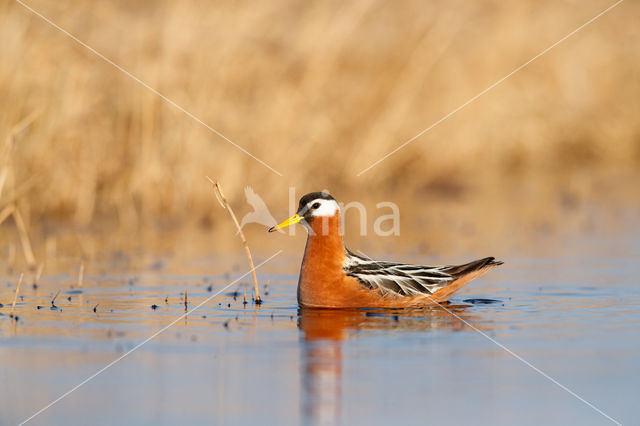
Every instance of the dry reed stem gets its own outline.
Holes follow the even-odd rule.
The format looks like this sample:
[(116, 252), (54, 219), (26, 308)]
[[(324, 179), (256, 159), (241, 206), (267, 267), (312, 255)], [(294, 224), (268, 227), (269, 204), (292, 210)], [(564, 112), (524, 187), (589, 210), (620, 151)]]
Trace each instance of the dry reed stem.
[(0, 196), (2, 193), (6, 182), (8, 178), (10, 169), (9, 164), (11, 156), (15, 143), (16, 135), (25, 130), (37, 117), (42, 111), (42, 107), (29, 115), (13, 126), (7, 135), (2, 157), (2, 166), (0, 170)]
[(10, 133), (7, 138), (3, 152), (2, 161), (2, 167), (0, 170), (0, 195), (2, 194), (5, 184), (9, 175), (9, 162), (10, 156), (13, 146), (13, 141), (14, 139), (12, 133)]
[(13, 315), (18, 296), (23, 279), (24, 273), (21, 273), (19, 279), (13, 301), (10, 313), (10, 317), (13, 318)]
[(23, 218), (18, 209), (14, 208), (13, 214), (16, 225), (19, 233), (21, 244), (23, 248), (25, 259), (29, 268), (33, 268), (36, 264), (36, 261), (32, 250), (30, 241)]
[(7, 263), (9, 270), (13, 270), (15, 263), (16, 253), (15, 244), (11, 243), (8, 250), (9, 251), (7, 259)]
[(257, 279), (251, 253), (246, 239), (238, 221), (223, 193), (221, 187), (218, 182), (213, 181), (208, 175), (207, 178), (214, 186), (216, 192), (216, 196), (223, 208), (228, 210), (235, 224), (241, 239), (250, 264), (253, 279), (254, 283), (254, 289), (256, 296), (256, 303), (260, 305), (261, 301)]
[(14, 219), (19, 235), (25, 258), (26, 261), (29, 268), (33, 268), (36, 264), (36, 262), (23, 218), (19, 211), (14, 204), (12, 204), (5, 207), (0, 213), (0, 225), (9, 215), (13, 215)]
[(9, 171), (7, 167), (5, 167), (0, 170), (0, 194), (1, 196), (4, 186), (4, 185), (8, 176), (8, 171)]
[(42, 112), (43, 108), (38, 108), (40, 109), (35, 110), (30, 114), (23, 119), (12, 127), (6, 139), (5, 148), (5, 162), (7, 162), (11, 151), (15, 142), (15, 136), (23, 131), (36, 119), (38, 115)]
[(84, 267), (84, 263), (82, 262), (79, 269), (79, 272), (77, 284), (78, 287), (82, 287), (83, 285)]
[[(16, 201), (26, 194), (34, 187), (37, 181), (36, 177), (33, 176), (23, 182), (16, 188), (12, 189), (12, 191), (7, 195), (0, 200), (0, 204), (4, 205), (15, 204)], [(2, 193), (2, 175), (0, 171), (0, 196)]]
[(15, 207), (13, 205), (9, 205), (0, 211), (0, 225), (5, 220), (12, 214)]
[(57, 239), (54, 237), (48, 237), (45, 241), (45, 262), (47, 266), (50, 273), (56, 271), (57, 267)]
[(40, 278), (44, 268), (44, 264), (42, 263), (40, 263), (36, 272), (36, 274), (34, 278), (33, 285), (37, 287)]

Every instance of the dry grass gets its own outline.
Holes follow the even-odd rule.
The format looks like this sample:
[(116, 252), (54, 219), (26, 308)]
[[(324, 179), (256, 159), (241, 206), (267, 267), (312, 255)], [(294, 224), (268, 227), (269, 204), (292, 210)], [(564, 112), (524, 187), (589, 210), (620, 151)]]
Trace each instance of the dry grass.
[(240, 194), (244, 185), (251, 185), (267, 200), (285, 203), (288, 185), (296, 185), (299, 193), (326, 188), (346, 198), (362, 194), (389, 199), (404, 196), (449, 196), (464, 192), (503, 191), (502, 201), (511, 197), (503, 182), (519, 179), (555, 189), (595, 169), (635, 170), (640, 163), (640, 25), (640, 4), (629, 0), (360, 178), (355, 174), (611, 4), (593, 0), (581, 2), (532, 1), (508, 2), (418, 1), (294, 2), (116, 1), (29, 1), (30, 5), (284, 174), (281, 178), (15, 3), (2, 0), (0, 10), (0, 135), (11, 135), (14, 146), (7, 160), (3, 202), (16, 202), (27, 224), (55, 218), (83, 225), (104, 217), (129, 230), (159, 219), (166, 223), (206, 222), (218, 214), (204, 175), (214, 175), (225, 183), (228, 194)]
[[(261, 300), (255, 268), (252, 256), (248, 243), (240, 224), (237, 219), (229, 203), (224, 195), (220, 184), (207, 176), (207, 179), (211, 182), (214, 187), (215, 195), (220, 203), (221, 206), (228, 211), (235, 225), (238, 234), (241, 240), (250, 265), (254, 287), (254, 295), (256, 304), (261, 304)], [(244, 302), (246, 302), (246, 293)]]

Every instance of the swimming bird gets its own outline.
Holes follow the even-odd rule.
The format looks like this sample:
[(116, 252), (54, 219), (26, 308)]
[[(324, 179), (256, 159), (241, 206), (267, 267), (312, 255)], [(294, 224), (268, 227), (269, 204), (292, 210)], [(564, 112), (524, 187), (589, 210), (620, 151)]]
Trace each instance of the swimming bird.
[(355, 254), (345, 247), (340, 230), (340, 206), (332, 196), (325, 192), (314, 192), (301, 197), (296, 215), (270, 228), (271, 232), (299, 223), (309, 231), (299, 276), (297, 296), (299, 305), (305, 307), (340, 308), (370, 308), (387, 307), (394, 308), (431, 306), (445, 301), (454, 293), (470, 281), (504, 262), (496, 261), (492, 256), (459, 265), (424, 266), (374, 260)]

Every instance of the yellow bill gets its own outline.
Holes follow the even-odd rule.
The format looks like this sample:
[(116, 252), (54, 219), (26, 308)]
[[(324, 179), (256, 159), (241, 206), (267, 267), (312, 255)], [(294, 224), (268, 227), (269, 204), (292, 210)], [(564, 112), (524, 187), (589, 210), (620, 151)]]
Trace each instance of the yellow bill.
[(270, 232), (276, 231), (289, 226), (292, 225), (299, 223), (304, 218), (296, 214), (295, 215), (287, 219), (281, 223), (277, 225), (270, 228), (269, 231)]

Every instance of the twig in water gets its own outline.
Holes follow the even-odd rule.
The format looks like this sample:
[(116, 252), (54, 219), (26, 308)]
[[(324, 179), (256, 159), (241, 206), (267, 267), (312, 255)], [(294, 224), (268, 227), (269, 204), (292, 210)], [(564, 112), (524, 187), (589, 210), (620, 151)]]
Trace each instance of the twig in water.
[(184, 304), (184, 308), (186, 313), (188, 309), (188, 300), (187, 291), (185, 291)]
[(17, 317), (14, 317), (14, 311), (18, 296), (23, 279), (24, 273), (21, 273), (18, 282), (16, 289), (12, 306), (10, 313), (10, 318), (15, 318), (17, 321)]
[(256, 294), (256, 304), (261, 304), (262, 302), (260, 296), (258, 284), (253, 261), (249, 247), (246, 239), (238, 221), (229, 204), (223, 194), (221, 187), (219, 183), (214, 181), (209, 177), (207, 175), (207, 178), (214, 186), (216, 196), (221, 204), (223, 208), (228, 210), (236, 226), (246, 252), (250, 265), (252, 273), (254, 284), (254, 290)]
[(60, 292), (60, 290), (58, 290), (54, 296), (51, 301), (51, 306), (54, 307), (55, 307), (55, 301)]

